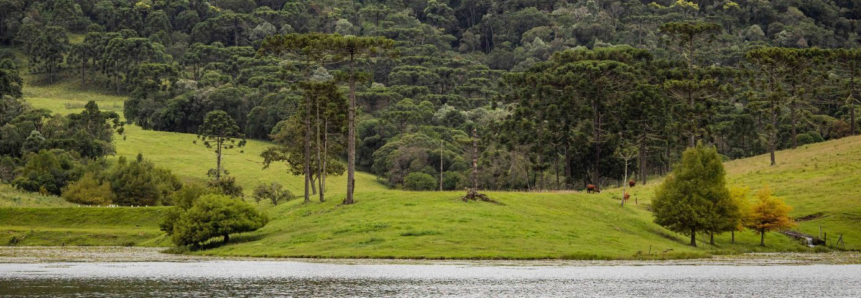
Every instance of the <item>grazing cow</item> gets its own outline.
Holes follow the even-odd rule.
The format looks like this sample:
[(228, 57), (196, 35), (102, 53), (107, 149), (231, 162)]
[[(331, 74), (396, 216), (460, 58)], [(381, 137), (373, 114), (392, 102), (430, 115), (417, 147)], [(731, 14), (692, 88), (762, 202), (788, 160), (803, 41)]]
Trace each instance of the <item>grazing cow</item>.
[(626, 192), (625, 194), (624, 192), (624, 200), (627, 201), (629, 200), (630, 196), (630, 194)]
[(636, 181), (632, 179), (628, 181), (629, 186), (633, 188), (634, 186), (635, 188), (636, 182)]
[(600, 190), (596, 185), (590, 184), (586, 186), (587, 192), (588, 193), (600, 193)]

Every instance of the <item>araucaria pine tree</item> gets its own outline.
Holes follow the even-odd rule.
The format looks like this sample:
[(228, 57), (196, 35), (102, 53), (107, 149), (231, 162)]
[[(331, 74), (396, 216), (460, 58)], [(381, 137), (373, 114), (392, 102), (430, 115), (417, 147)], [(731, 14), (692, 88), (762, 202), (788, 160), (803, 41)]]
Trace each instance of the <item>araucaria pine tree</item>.
[(220, 179), (223, 171), (222, 160), (224, 150), (244, 146), (246, 142), (244, 137), (235, 121), (225, 112), (220, 110), (209, 112), (206, 116), (203, 124), (199, 130), (198, 137), (204, 141), (204, 145), (208, 148), (213, 149), (217, 156), (217, 167), (212, 175), (216, 180)]

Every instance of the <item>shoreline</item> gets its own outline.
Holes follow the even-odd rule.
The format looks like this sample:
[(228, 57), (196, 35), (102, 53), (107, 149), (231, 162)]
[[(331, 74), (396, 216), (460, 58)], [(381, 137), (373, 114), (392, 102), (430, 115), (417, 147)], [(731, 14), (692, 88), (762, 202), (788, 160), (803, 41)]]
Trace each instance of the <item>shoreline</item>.
[(221, 257), (160, 253), (166, 248), (152, 247), (79, 246), (56, 247), (44, 246), (2, 246), (0, 250), (0, 264), (45, 263), (69, 263), (170, 262), (188, 263), (193, 262), (233, 261), (262, 262), (295, 262), (352, 265), (445, 265), (468, 266), (570, 266), (577, 267), (600, 266), (792, 266), (815, 265), (842, 265), (861, 264), (861, 252), (799, 253), (752, 253), (736, 255), (719, 255), (698, 259), (654, 260), (558, 260), (554, 259), (536, 260), (441, 260), (419, 259), (359, 259), (339, 258), (335, 259), (317, 258), (270, 258), (248, 257)]

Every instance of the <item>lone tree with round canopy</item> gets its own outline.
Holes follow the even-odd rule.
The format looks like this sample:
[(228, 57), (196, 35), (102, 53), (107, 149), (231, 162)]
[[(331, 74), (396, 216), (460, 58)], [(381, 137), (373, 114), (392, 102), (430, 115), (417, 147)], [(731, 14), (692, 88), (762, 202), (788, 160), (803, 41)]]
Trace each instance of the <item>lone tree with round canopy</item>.
[(205, 118), (203, 124), (199, 130), (198, 137), (204, 141), (204, 145), (209, 149), (213, 149), (217, 156), (217, 166), (213, 175), (216, 180), (220, 179), (223, 171), (222, 163), (223, 151), (226, 150), (244, 146), (246, 141), (237, 124), (225, 111), (216, 110), (208, 113)]
[(674, 169), (672, 173), (658, 189), (652, 205), (656, 223), (669, 229), (690, 236), (690, 246), (696, 246), (696, 233), (703, 232), (711, 234), (730, 231), (736, 227), (729, 223), (737, 222), (737, 217), (741, 216), (739, 209), (734, 203), (726, 186), (725, 177), (725, 171), (720, 157), (714, 147), (704, 147), (700, 142), (696, 147), (687, 149), (683, 155), (682, 163)]
[(772, 231), (777, 231), (797, 226), (795, 221), (787, 215), (793, 208), (785, 204), (782, 198), (773, 196), (771, 189), (766, 186), (757, 192), (757, 203), (752, 206), (751, 210), (750, 219), (747, 223), (747, 227), (755, 231), (761, 236), (761, 246), (765, 246), (765, 233)]

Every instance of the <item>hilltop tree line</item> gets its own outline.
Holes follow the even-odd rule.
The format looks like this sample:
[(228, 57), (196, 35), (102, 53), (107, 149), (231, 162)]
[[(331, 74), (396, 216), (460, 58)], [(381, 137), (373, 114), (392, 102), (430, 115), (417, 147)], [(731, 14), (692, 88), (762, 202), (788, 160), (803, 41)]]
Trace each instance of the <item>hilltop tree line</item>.
[[(29, 71), (46, 84), (74, 77), (81, 85), (127, 96), (124, 114), (129, 122), (147, 129), (201, 134), (211, 113), (228, 122), (237, 147), (244, 138), (272, 140), (278, 144), (264, 154), (265, 162), (287, 162), (291, 174), (306, 176), (305, 201), (313, 194), (325, 201), (326, 176), (348, 173), (347, 202), (352, 202), (354, 170), (370, 171), (390, 186), (415, 190), (462, 189), (471, 184), (473, 152), (478, 152), (476, 181), (481, 188), (507, 190), (582, 189), (588, 184), (603, 186), (624, 181), (626, 161), (620, 152), (638, 152), (632, 164), (637, 181), (668, 173), (683, 151), (701, 141), (715, 146), (723, 158), (733, 159), (771, 152), (773, 165), (781, 160), (774, 151), (857, 134), (858, 25), (861, 11), (858, 1), (790, 0), (758, 1), (691, 1), (583, 0), (554, 2), (492, 1), (325, 2), (277, 0), (162, 1), (76, 0), (40, 1), (0, 0), (0, 43), (25, 52)], [(201, 140), (220, 155), (219, 141)], [(473, 128), (477, 131), (479, 150), (471, 150)], [(216, 164), (213, 174), (220, 178), (223, 169)], [(2, 50), (2, 57), (15, 59), (11, 51)]]

